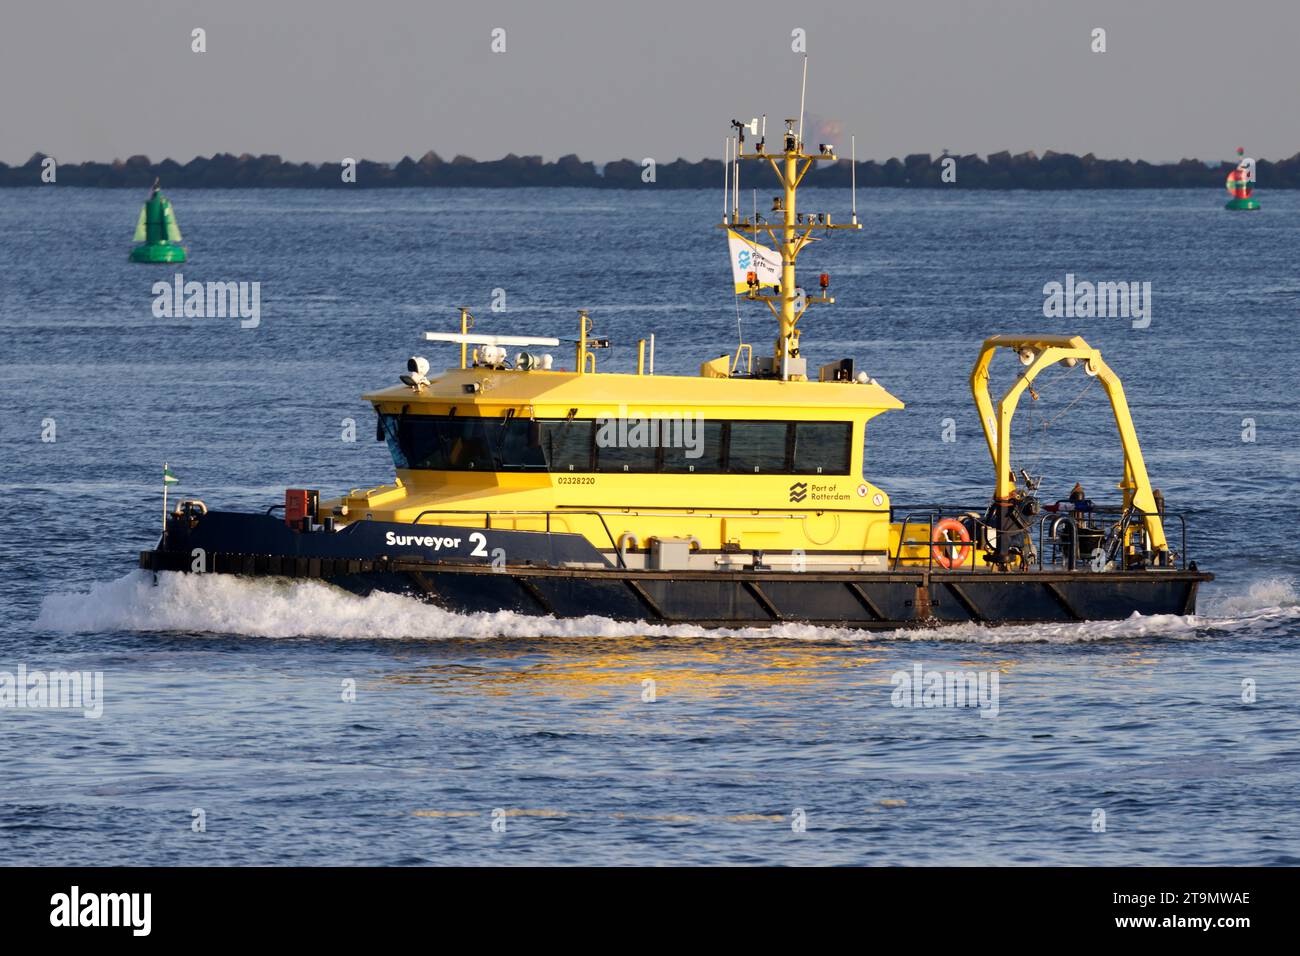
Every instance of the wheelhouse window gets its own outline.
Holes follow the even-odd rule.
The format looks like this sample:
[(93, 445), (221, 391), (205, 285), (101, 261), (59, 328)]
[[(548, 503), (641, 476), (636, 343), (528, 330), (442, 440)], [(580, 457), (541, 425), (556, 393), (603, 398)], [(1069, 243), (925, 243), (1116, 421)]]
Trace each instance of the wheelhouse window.
[(381, 420), (382, 431), (397, 468), (455, 471), (546, 471), (546, 462), (539, 441), (537, 423), (526, 420), (466, 417), (404, 415), (382, 415)]
[(500, 431), (494, 442), (494, 455), (500, 470), (545, 471), (547, 466), (541, 440), (541, 422), (526, 420), (501, 420)]
[(729, 423), (729, 440), (728, 471), (732, 473), (756, 474), (789, 472), (789, 433), (793, 423), (749, 421), (734, 421)]
[(545, 420), (540, 422), (541, 447), (545, 462), (551, 472), (590, 472), (592, 468), (593, 446), (593, 422), (589, 420)]
[(841, 475), (849, 473), (851, 456), (852, 423), (834, 422), (796, 422), (794, 428), (793, 474), (814, 474)]
[(529, 419), (380, 414), (380, 429), (397, 469), (456, 471), (499, 471), (553, 473), (794, 474), (845, 475), (849, 474), (853, 425), (849, 422), (816, 422), (685, 420), (676, 422), (673, 429), (660, 429), (658, 445), (633, 442), (598, 443), (596, 422), (589, 419)]
[(632, 473), (652, 473), (658, 470), (659, 449), (655, 447), (637, 447), (614, 445), (601, 445), (598, 440), (596, 450), (596, 471), (615, 473), (625, 472)]
[(724, 422), (715, 420), (681, 419), (680, 432), (675, 435), (675, 441), (662, 449), (662, 471), (672, 473), (694, 473), (715, 474), (725, 471), (726, 434)]

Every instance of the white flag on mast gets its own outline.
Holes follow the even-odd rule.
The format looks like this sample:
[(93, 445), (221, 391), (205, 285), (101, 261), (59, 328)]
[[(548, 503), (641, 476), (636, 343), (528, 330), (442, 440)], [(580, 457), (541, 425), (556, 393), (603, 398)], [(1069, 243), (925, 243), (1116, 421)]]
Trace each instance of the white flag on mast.
[(739, 294), (748, 291), (748, 272), (756, 273), (760, 286), (774, 286), (779, 284), (781, 273), (781, 258), (775, 251), (755, 242), (735, 231), (727, 229), (728, 240), (735, 292)]

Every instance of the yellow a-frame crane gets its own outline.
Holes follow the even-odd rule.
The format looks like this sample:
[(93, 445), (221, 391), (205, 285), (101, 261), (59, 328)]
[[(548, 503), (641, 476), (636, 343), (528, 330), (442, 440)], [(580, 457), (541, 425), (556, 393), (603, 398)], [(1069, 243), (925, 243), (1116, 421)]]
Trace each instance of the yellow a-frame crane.
[[(1123, 493), (1123, 508), (1139, 510), (1156, 566), (1168, 566), (1170, 562), (1164, 529), (1122, 385), (1118, 376), (1103, 360), (1099, 351), (1078, 336), (1042, 335), (998, 335), (986, 339), (969, 379), (983, 430), (996, 471), (995, 507), (1010, 508), (1015, 487), (1011, 453), (1011, 425), (1020, 397), (1041, 371), (1058, 363), (1069, 365), (1083, 363), (1086, 374), (1097, 377), (1105, 388), (1114, 416), (1124, 453), (1124, 475), (1118, 487)], [(998, 348), (1007, 348), (1016, 352), (1025, 368), (995, 407), (989, 392), (989, 365)]]

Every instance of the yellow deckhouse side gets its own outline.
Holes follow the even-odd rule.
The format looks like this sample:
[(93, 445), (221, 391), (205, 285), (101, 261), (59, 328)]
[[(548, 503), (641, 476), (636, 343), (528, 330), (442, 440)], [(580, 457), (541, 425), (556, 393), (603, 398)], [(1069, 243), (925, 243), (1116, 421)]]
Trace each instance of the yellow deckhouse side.
[[(449, 370), (418, 390), (400, 385), (363, 396), (389, 424), (391, 448), (399, 422), (429, 419), (463, 424), (466, 419), (486, 419), (498, 426), (508, 419), (535, 439), (543, 428), (562, 430), (571, 425), (593, 429), (596, 450), (588, 467), (575, 464), (531, 470), (492, 470), (473, 468), (397, 467), (397, 483), (322, 503), (322, 512), (344, 522), (366, 518), (434, 525), (580, 533), (604, 552), (620, 551), (629, 566), (640, 566), (654, 541), (688, 540), (694, 566), (748, 565), (758, 551), (774, 568), (803, 560), (816, 567), (880, 568), (890, 544), (889, 496), (863, 477), (863, 450), (866, 422), (882, 412), (904, 405), (877, 383), (820, 382), (535, 370), (527, 371), (471, 367)], [(786, 423), (794, 450), (787, 448), (786, 467), (765, 468), (727, 460), (731, 468), (722, 472), (710, 449), (679, 449), (675, 470), (631, 470), (600, 448), (600, 428), (613, 429), (616, 422), (658, 421), (668, 444), (686, 418), (687, 428), (721, 433), (720, 423), (743, 423), (724, 432), (739, 445), (751, 423)], [(802, 435), (819, 436), (818, 423), (845, 423), (845, 462), (816, 449)], [(836, 467), (816, 472), (825, 459)]]

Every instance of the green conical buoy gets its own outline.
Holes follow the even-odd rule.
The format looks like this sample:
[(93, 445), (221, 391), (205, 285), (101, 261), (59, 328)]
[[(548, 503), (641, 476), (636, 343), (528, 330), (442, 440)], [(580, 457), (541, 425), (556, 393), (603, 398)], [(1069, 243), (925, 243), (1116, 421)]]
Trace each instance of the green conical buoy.
[(161, 193), (159, 183), (156, 179), (151, 195), (141, 209), (137, 223), (133, 241), (141, 244), (134, 247), (130, 254), (130, 261), (148, 263), (174, 263), (186, 261), (186, 251), (180, 244), (182, 237), (171, 204)]

